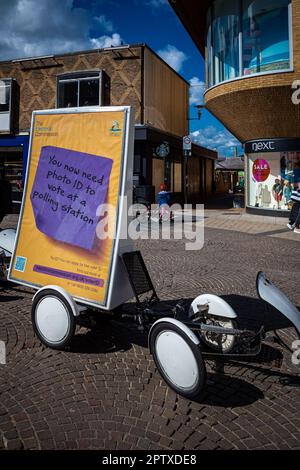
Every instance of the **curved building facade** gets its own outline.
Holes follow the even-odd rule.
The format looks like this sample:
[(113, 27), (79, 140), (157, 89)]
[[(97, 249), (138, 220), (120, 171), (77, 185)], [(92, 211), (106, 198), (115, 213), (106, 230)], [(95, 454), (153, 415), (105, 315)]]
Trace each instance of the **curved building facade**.
[(270, 211), (284, 214), (289, 208), (288, 199), (292, 187), (300, 185), (300, 0), (220, 0), (199, 2), (195, 0), (174, 0), (170, 3), (195, 42), (205, 59), (206, 71), (206, 89), (205, 98), (206, 108), (222, 122), (244, 145), (245, 150), (246, 192), (246, 205), (249, 211), (268, 213)]

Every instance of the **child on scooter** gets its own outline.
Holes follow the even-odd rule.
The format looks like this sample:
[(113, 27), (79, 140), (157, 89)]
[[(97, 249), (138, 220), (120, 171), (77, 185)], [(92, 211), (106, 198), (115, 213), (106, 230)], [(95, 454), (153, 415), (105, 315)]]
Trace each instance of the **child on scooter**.
[(169, 190), (168, 192), (167, 185), (163, 182), (160, 186), (160, 190), (158, 193), (159, 216), (159, 222), (162, 223), (163, 218), (166, 213), (171, 221), (173, 221), (173, 215), (172, 211), (169, 210), (169, 206), (171, 201), (171, 194)]

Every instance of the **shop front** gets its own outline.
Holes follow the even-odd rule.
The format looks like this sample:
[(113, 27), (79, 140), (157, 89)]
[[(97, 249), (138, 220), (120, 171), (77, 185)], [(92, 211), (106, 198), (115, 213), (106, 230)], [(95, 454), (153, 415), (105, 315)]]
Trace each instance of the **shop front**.
[(247, 188), (247, 211), (268, 215), (272, 213), (278, 215), (287, 216), (291, 206), (290, 197), (292, 189), (296, 187), (300, 187), (300, 139), (277, 139), (271, 139), (255, 140), (245, 143), (245, 153), (247, 160), (246, 168)]
[(173, 202), (183, 203), (183, 161), (181, 143), (181, 139), (172, 135), (158, 131), (155, 129), (144, 126), (136, 126), (135, 131), (134, 180), (134, 184), (137, 189), (137, 193), (144, 199), (151, 203), (156, 202), (158, 192), (161, 184), (164, 183), (172, 193)]
[(25, 176), (28, 152), (29, 139), (29, 135), (7, 136), (0, 136), (0, 167), (4, 172), (4, 176), (12, 185), (13, 205), (13, 209), (17, 214), (20, 210), (23, 193), (24, 180)]
[(184, 204), (186, 202), (193, 205), (204, 202), (212, 195), (214, 187), (214, 162), (217, 158), (217, 153), (211, 150), (193, 144), (191, 154), (185, 161), (183, 154), (182, 138), (166, 133), (157, 130), (147, 126), (136, 126), (135, 131), (134, 178), (134, 185), (138, 188), (137, 191), (141, 197), (151, 203), (156, 202), (161, 183), (165, 183), (172, 194), (172, 203)]

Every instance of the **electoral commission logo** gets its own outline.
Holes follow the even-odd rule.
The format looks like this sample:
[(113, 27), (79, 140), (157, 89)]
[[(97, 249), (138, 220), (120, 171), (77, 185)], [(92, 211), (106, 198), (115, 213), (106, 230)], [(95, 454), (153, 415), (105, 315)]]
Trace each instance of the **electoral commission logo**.
[(41, 136), (47, 136), (49, 137), (58, 136), (58, 133), (52, 131), (52, 127), (50, 126), (44, 126), (43, 122), (37, 119), (35, 127), (34, 135), (38, 137)]

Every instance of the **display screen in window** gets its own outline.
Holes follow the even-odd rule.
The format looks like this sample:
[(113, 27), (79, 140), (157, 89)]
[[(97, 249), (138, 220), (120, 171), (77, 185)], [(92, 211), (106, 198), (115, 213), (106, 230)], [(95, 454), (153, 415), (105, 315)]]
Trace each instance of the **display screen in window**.
[(279, 210), (290, 210), (292, 202), (290, 198), (292, 190), (296, 187), (300, 187), (300, 151), (298, 152), (280, 152), (256, 154), (248, 155), (248, 205), (257, 208)]

